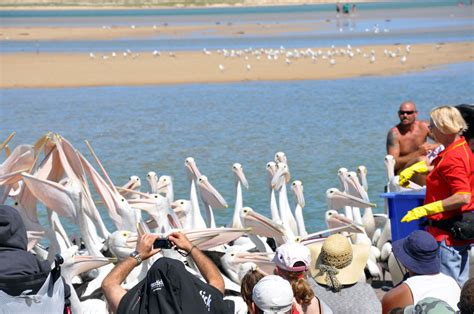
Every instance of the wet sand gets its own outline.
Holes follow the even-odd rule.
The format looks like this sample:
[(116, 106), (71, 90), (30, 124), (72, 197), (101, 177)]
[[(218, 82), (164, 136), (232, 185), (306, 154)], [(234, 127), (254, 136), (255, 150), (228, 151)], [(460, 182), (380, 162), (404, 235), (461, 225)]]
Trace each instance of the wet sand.
[(355, 47), (350, 50), (346, 47), (324, 48), (317, 47), (294, 50), (265, 50), (255, 48), (251, 51), (243, 51), (176, 52), (172, 53), (164, 52), (157, 56), (151, 52), (129, 53), (125, 56), (123, 52), (117, 52), (114, 57), (111, 53), (90, 55), (86, 53), (74, 54), (48, 53), (26, 53), (0, 54), (0, 88), (9, 88), (26, 87), (30, 88), (53, 87), (160, 85), (165, 84), (256, 81), (267, 80), (309, 80), (345, 78), (367, 76), (393, 75), (429, 69), (448, 64), (474, 61), (474, 42), (463, 43), (425, 44), (411, 46), (408, 53), (405, 45), (390, 45)]

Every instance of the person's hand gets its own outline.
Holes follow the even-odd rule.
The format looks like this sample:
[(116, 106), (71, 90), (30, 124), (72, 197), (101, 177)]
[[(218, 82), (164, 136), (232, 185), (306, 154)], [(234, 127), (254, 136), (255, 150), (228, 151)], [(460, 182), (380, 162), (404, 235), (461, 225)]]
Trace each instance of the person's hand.
[(158, 248), (156, 249), (153, 248), (153, 244), (155, 240), (161, 238), (161, 235), (157, 234), (142, 234), (144, 235), (138, 237), (136, 248), (136, 251), (139, 253), (142, 260), (143, 261), (149, 258), (159, 252), (161, 249)]
[(399, 177), (399, 182), (400, 186), (407, 187), (409, 186), (409, 181), (415, 173), (421, 174), (426, 173), (429, 171), (427, 165), (425, 161), (420, 161), (401, 171)]
[(422, 155), (426, 155), (437, 148), (439, 145), (440, 144), (432, 143), (425, 143), (418, 147), (420, 148), (418, 149), (421, 154)]
[(172, 232), (174, 233), (169, 234), (168, 239), (169, 240), (175, 245), (177, 249), (186, 250), (184, 251), (189, 252), (193, 247), (193, 245), (189, 240), (184, 233), (176, 232)]
[(442, 201), (437, 201), (432, 203), (426, 204), (422, 206), (417, 207), (407, 212), (407, 214), (402, 218), (401, 222), (408, 222), (430, 215), (436, 214), (444, 211), (444, 208), (442, 204)]

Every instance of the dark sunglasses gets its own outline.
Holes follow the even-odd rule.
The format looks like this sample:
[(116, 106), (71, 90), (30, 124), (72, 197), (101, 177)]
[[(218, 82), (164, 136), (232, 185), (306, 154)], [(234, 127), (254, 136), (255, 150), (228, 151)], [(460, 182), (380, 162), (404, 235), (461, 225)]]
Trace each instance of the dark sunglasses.
[(401, 115), (408, 114), (406, 115), (411, 115), (417, 111), (398, 111), (398, 114)]

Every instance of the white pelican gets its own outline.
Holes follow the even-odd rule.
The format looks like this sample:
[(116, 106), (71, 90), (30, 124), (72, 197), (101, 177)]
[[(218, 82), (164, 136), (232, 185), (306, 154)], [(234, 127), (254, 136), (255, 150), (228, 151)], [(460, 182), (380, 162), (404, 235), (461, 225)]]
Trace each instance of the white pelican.
[(306, 236), (308, 234), (305, 227), (304, 218), (302, 210), (305, 206), (305, 202), (303, 192), (304, 191), (303, 186), (301, 181), (297, 180), (295, 180), (292, 184), (291, 189), (294, 195), (296, 204), (295, 211), (295, 217), (297, 224), (298, 231), (298, 235), (302, 237)]
[(243, 204), (242, 189), (242, 185), (248, 189), (248, 183), (244, 173), (242, 165), (239, 163), (234, 163), (232, 167), (232, 171), (234, 172), (236, 185), (236, 197), (234, 211), (232, 219), (230, 226), (234, 228), (242, 228), (242, 224), (241, 219)]
[(150, 193), (154, 194), (158, 193), (158, 187), (157, 189), (158, 183), (158, 178), (157, 174), (153, 171), (149, 171), (151, 172), (148, 172), (146, 177), (150, 187)]
[(186, 225), (183, 227), (186, 229), (202, 228), (206, 228), (206, 224), (202, 216), (200, 211), (198, 197), (197, 192), (196, 181), (199, 176), (201, 176), (200, 172), (194, 160), (195, 159), (191, 157), (187, 157), (185, 161), (185, 165), (188, 171), (187, 172), (188, 178), (190, 182), (190, 199), (192, 206), (192, 210), (186, 220)]
[(296, 235), (298, 231), (296, 221), (290, 208), (287, 195), (286, 183), (289, 181), (290, 176), (287, 164), (282, 162), (277, 163), (277, 170), (272, 180), (272, 186), (279, 189), (279, 202), (280, 216), (284, 227), (288, 229), (287, 232), (290, 232)]
[(201, 193), (201, 197), (204, 203), (207, 219), (207, 226), (210, 228), (215, 228), (216, 225), (212, 208), (226, 208), (228, 207), (227, 203), (220, 193), (211, 185), (206, 176), (202, 175), (198, 179), (198, 185)]
[(158, 181), (158, 189), (157, 193), (164, 195), (168, 200), (170, 204), (174, 202), (174, 196), (173, 181), (171, 176), (165, 175), (161, 175)]
[(270, 189), (270, 201), (271, 219), (275, 222), (279, 224), (281, 224), (281, 219), (276, 201), (275, 190), (271, 183), (274, 175), (275, 175), (276, 171), (276, 163), (272, 161), (271, 161), (266, 164), (267, 173), (267, 182)]

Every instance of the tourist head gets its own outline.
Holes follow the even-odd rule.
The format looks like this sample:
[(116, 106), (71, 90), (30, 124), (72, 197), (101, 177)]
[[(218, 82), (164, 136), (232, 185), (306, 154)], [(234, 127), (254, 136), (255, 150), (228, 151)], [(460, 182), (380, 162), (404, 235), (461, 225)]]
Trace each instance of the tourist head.
[(369, 245), (361, 244), (351, 244), (345, 236), (338, 234), (329, 236), (321, 245), (312, 246), (311, 251), (314, 261), (316, 267), (311, 267), (311, 273), (316, 282), (326, 286), (333, 292), (339, 291), (346, 285), (350, 285), (355, 283), (360, 279), (364, 272), (364, 268), (367, 262), (370, 248)]
[(413, 123), (416, 120), (418, 112), (417, 111), (416, 106), (413, 102), (409, 101), (408, 101), (401, 103), (398, 113), (400, 119), (400, 123), (403, 125), (409, 125)]
[(430, 125), (431, 131), (436, 140), (439, 141), (438, 137), (445, 135), (455, 135), (460, 134), (467, 129), (467, 125), (458, 109), (454, 107), (450, 106), (441, 106), (433, 109), (430, 114)]
[(250, 310), (252, 302), (253, 301), (252, 296), (254, 286), (265, 276), (262, 272), (259, 271), (257, 266), (255, 264), (255, 267), (253, 267), (242, 277), (241, 282), (241, 295), (244, 301), (247, 305)]
[(290, 313), (293, 305), (293, 292), (289, 282), (278, 276), (274, 275), (270, 275), (264, 277), (257, 283), (253, 289), (252, 297), (253, 301), (252, 306), (252, 312), (258, 314), (262, 313), (269, 314), (283, 314)]
[(20, 215), (16, 209), (10, 206), (6, 205), (0, 205), (0, 247), (7, 248), (10, 250), (22, 250), (26, 251), (28, 242), (26, 229), (22, 219)]
[(290, 282), (296, 301), (300, 304), (309, 305), (314, 297), (314, 293), (310, 285), (306, 279), (306, 273), (309, 269), (311, 262), (311, 252), (307, 247), (299, 243), (286, 243), (277, 248), (273, 261), (276, 265), (275, 274), (279, 275)]
[(431, 234), (422, 230), (416, 230), (406, 237), (393, 242), (393, 252), (395, 256), (405, 268), (415, 274), (423, 275), (432, 274), (436, 274), (440, 272), (440, 266), (439, 247), (437, 242)]
[(460, 300), (458, 304), (458, 308), (459, 308), (461, 314), (474, 313), (474, 278), (470, 278), (470, 279), (466, 281), (462, 288), (461, 293)]

